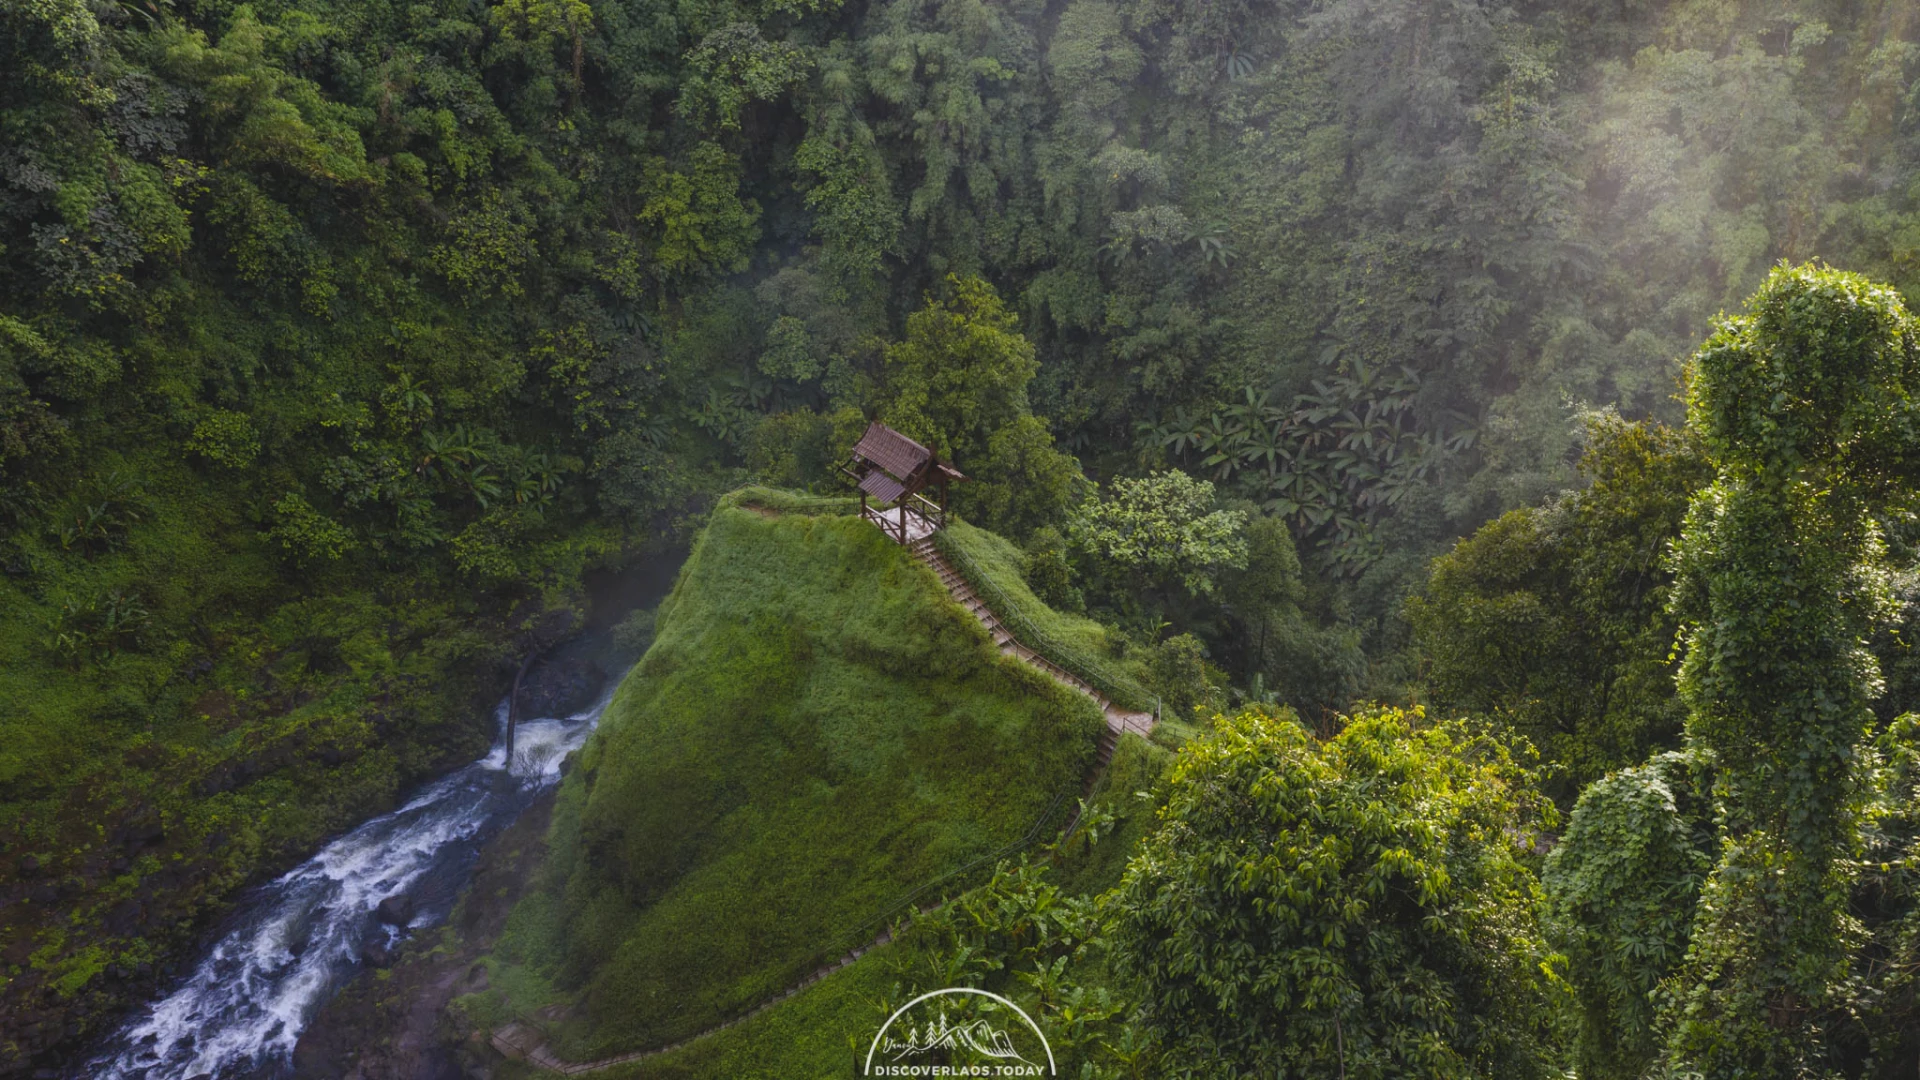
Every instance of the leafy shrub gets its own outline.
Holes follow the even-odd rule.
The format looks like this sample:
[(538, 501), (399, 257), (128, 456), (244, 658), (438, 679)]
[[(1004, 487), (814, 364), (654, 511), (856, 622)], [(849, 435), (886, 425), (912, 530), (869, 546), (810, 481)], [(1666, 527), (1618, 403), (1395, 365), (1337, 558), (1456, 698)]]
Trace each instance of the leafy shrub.
[(1184, 718), (1192, 717), (1196, 709), (1217, 709), (1225, 703), (1215, 684), (1216, 670), (1206, 663), (1204, 645), (1191, 633), (1174, 636), (1147, 649), (1148, 688), (1160, 699), (1164, 714)]
[(1419, 711), (1375, 710), (1356, 714), (1335, 738), (1319, 743), (1288, 713), (1253, 708), (1216, 720), (1213, 733), (1186, 746), (1171, 768), (1159, 826), (1140, 846), (1115, 897), (1115, 961), (1144, 988), (1143, 1021), (1168, 1051), (1172, 1071), (1200, 1077), (1480, 1078), (1514, 1080), (1560, 1076), (1552, 1026), (1558, 992), (1543, 969), (1549, 953), (1534, 920), (1540, 890), (1525, 860), (1537, 829), (1553, 823), (1553, 806), (1533, 790), (1533, 774), (1498, 740), (1459, 725), (1427, 725)]
[(1115, 479), (1104, 497), (1082, 503), (1070, 516), (1066, 533), (1075, 547), (1121, 574), (1151, 586), (1166, 587), (1177, 584), (1196, 594), (1207, 595), (1214, 590), (1213, 573), (1219, 569), (1244, 567), (1246, 562), (1245, 513), (1235, 510), (1215, 510), (1213, 485), (1172, 469), (1145, 477)]
[(78, 667), (88, 662), (111, 659), (124, 647), (136, 640), (136, 635), (150, 620), (150, 613), (138, 595), (111, 590), (82, 603), (69, 596), (61, 598), (47, 625), (46, 647), (56, 660), (70, 667)]
[(196, 424), (187, 442), (187, 449), (223, 467), (241, 469), (250, 466), (260, 451), (260, 437), (247, 415), (217, 408), (211, 411)]
[(355, 546), (354, 538), (347, 529), (323, 515), (311, 506), (301, 494), (294, 492), (284, 496), (274, 504), (275, 523), (267, 534), (290, 554), (296, 565), (305, 566), (316, 562), (337, 560)]
[(1082, 611), (1085, 605), (1084, 594), (1074, 583), (1074, 574), (1065, 538), (1055, 529), (1048, 525), (1035, 531), (1028, 543), (1022, 566), (1023, 576), (1037, 598), (1051, 606), (1069, 611)]

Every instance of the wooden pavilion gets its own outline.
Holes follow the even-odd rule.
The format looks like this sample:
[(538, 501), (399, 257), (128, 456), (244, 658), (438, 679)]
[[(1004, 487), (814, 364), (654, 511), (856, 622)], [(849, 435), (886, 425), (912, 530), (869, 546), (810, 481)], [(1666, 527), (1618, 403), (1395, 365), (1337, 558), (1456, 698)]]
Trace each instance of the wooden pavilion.
[[(855, 446), (843, 471), (854, 480), (860, 491), (862, 516), (878, 525), (886, 535), (905, 545), (926, 536), (945, 525), (950, 483), (968, 479), (918, 442), (877, 421), (872, 423)], [(937, 494), (937, 501), (926, 497), (929, 488)], [(870, 498), (880, 505), (870, 505)]]

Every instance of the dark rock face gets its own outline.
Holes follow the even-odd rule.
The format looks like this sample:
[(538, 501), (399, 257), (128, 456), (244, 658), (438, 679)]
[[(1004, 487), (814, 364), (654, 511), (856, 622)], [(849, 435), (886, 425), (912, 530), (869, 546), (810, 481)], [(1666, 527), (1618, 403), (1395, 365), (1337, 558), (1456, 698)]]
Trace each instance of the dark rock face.
[(606, 674), (596, 665), (583, 659), (569, 658), (535, 664), (524, 677), (521, 686), (518, 715), (523, 719), (542, 717), (564, 717), (580, 711), (592, 704), (605, 684)]
[(404, 927), (412, 920), (415, 910), (415, 905), (412, 899), (402, 894), (397, 894), (381, 900), (376, 910), (376, 917), (382, 923), (399, 927)]
[(360, 949), (360, 961), (369, 968), (380, 969), (388, 967), (392, 962), (392, 955), (388, 949), (377, 943), (369, 942)]

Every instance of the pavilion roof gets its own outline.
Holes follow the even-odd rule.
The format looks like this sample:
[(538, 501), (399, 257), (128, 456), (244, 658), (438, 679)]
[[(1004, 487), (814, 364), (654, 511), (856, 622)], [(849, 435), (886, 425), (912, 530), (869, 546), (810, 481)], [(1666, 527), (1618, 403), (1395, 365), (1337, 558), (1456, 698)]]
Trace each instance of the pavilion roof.
[(874, 470), (861, 479), (858, 486), (863, 491), (882, 502), (888, 503), (896, 501), (906, 491), (906, 486), (902, 481), (891, 476), (885, 470)]
[[(932, 451), (918, 442), (875, 420), (868, 428), (853, 450), (854, 456), (878, 466), (898, 481), (907, 481), (934, 456)], [(880, 495), (870, 489), (869, 494)]]

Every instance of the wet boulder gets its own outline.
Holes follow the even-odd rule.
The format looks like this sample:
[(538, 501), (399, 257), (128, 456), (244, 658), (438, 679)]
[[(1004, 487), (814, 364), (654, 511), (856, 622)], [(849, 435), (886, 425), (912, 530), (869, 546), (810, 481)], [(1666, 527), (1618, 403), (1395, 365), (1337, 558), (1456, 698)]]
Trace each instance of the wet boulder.
[(519, 713), (520, 718), (565, 717), (583, 710), (592, 704), (605, 685), (606, 675), (598, 666), (586, 660), (575, 657), (536, 663), (523, 679), (520, 690)]
[(412, 921), (415, 911), (415, 903), (411, 898), (403, 894), (396, 894), (381, 900), (376, 909), (376, 916), (379, 922), (398, 927), (404, 927)]

